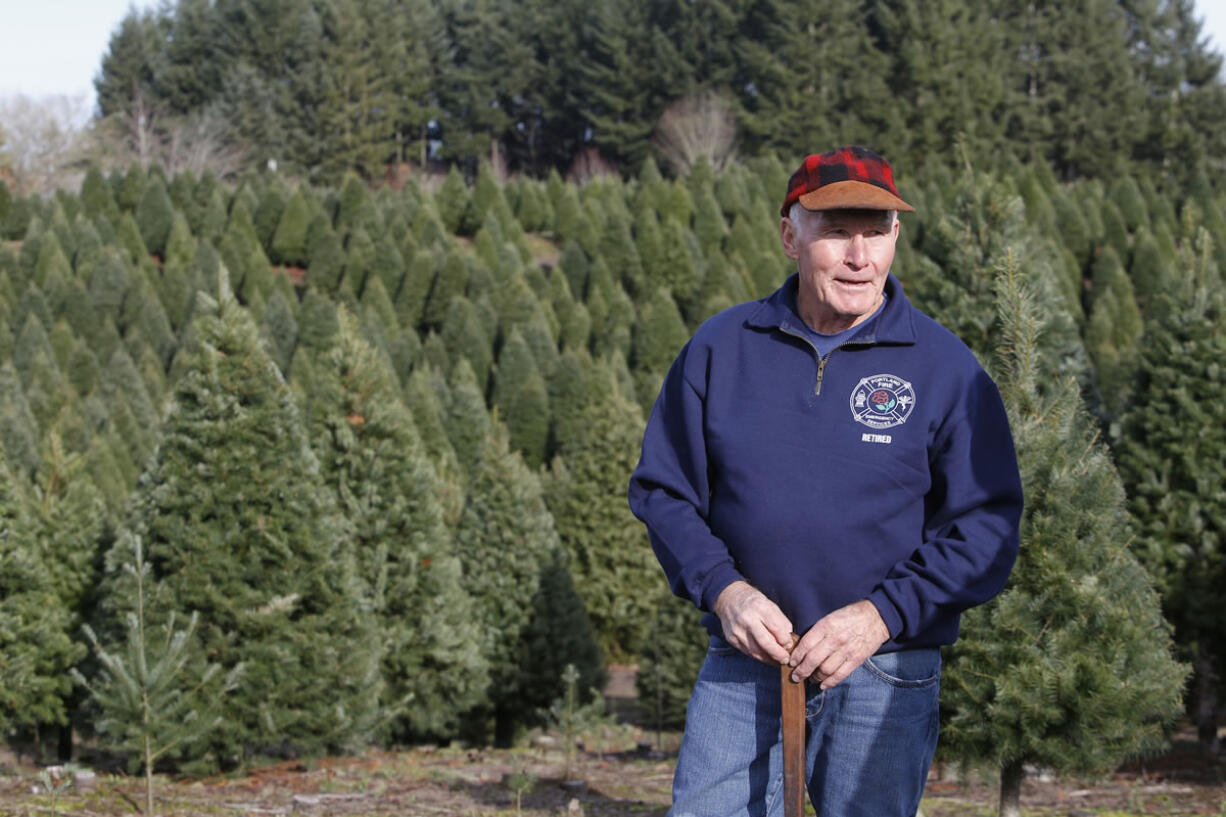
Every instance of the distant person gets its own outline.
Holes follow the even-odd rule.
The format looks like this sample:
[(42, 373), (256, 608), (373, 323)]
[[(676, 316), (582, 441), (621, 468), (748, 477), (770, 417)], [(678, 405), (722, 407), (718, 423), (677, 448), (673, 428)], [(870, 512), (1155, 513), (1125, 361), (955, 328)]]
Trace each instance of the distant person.
[(703, 609), (711, 645), (691, 698), (675, 777), (671, 815), (702, 817), (781, 813), (780, 664), (791, 665), (793, 680), (807, 679), (806, 781), (811, 800), (821, 817), (914, 815), (937, 741), (940, 646), (957, 640), (960, 612), (994, 597), (1004, 586), (1017, 554), (1022, 492), (1011, 433), (997, 388), (962, 341), (911, 305), (890, 270), (900, 229), (897, 211), (914, 209), (899, 197), (887, 160), (864, 147), (845, 147), (807, 158), (791, 178), (781, 209), (780, 240), (798, 269), (769, 297), (728, 309), (705, 322), (683, 349), (667, 375), (649, 420), (628, 495), (675, 593)]

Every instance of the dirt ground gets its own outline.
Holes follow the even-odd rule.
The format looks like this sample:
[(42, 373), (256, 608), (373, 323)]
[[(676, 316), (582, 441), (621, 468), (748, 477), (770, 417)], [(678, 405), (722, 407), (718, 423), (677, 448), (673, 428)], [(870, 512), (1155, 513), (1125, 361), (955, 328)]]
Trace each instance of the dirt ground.
[[(249, 771), (246, 775), (198, 780), (177, 780), (160, 776), (156, 780), (156, 811), (166, 817), (296, 815), (319, 817), (357, 817), (365, 815), (488, 817), (665, 817), (679, 733), (657, 733), (621, 721), (584, 732), (568, 754), (561, 736), (536, 733), (519, 748), (506, 750), (422, 746), (396, 752), (372, 751), (360, 757), (288, 761)], [(1224, 765), (1200, 759), (1191, 730), (1177, 734), (1170, 753), (1096, 781), (1058, 780), (1035, 770), (1023, 784), (1022, 804), (1025, 817), (1132, 817), (1136, 815), (1226, 815)], [(74, 769), (67, 769), (59, 785), (43, 770), (7, 755), (0, 756), (0, 816), (116, 817), (142, 813), (143, 779), (98, 773), (92, 783), (73, 784)], [(923, 817), (986, 817), (995, 814), (997, 792), (994, 780), (960, 776), (954, 768), (934, 767), (922, 806)], [(634, 712), (632, 684), (615, 672), (606, 693), (613, 712), (623, 720)]]

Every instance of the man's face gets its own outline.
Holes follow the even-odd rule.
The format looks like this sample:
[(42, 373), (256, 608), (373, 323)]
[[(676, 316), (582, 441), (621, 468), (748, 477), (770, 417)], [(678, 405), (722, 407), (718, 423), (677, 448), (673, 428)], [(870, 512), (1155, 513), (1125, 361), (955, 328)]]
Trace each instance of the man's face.
[(859, 323), (871, 315), (881, 303), (883, 290), (894, 255), (900, 225), (889, 211), (857, 210), (811, 211), (802, 211), (797, 222), (788, 217), (781, 221), (781, 237), (785, 253), (797, 262), (799, 277), (798, 307), (802, 318), (815, 330), (825, 333), (835, 333)]

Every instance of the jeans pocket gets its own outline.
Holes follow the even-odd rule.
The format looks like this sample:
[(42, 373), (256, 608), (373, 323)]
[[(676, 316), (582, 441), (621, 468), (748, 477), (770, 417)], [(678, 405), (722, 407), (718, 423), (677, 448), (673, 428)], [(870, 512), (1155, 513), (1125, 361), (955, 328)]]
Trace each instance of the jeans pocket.
[(939, 648), (931, 647), (896, 651), (875, 655), (865, 660), (864, 667), (873, 675), (882, 681), (892, 686), (904, 688), (919, 688), (932, 686), (938, 683), (940, 678), (941, 660)]

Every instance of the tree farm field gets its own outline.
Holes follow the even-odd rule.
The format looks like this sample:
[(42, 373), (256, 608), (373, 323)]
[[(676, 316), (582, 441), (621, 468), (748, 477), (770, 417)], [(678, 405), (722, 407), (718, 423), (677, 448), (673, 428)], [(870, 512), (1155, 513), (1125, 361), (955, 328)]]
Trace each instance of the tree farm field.
[[(609, 724), (580, 734), (569, 757), (558, 735), (535, 732), (514, 749), (471, 748), (460, 745), (370, 751), (363, 756), (287, 760), (234, 775), (194, 780), (156, 777), (156, 812), (167, 817), (294, 815), (346, 816), (373, 815), (485, 817), (584, 815), (588, 817), (665, 817), (680, 732), (661, 733), (625, 724)], [(1197, 755), (1194, 730), (1178, 732), (1169, 753), (1096, 780), (1056, 779), (1041, 772), (1028, 775), (1022, 790), (1022, 813), (1028, 817), (1128, 817), (1143, 815), (1226, 815), (1226, 795), (1221, 766), (1209, 766)], [(144, 795), (142, 777), (99, 772), (92, 787), (78, 791), (66, 778), (59, 791), (48, 790), (49, 776), (43, 771), (6, 753), (0, 756), (0, 817), (47, 815), (113, 817), (140, 813)], [(956, 769), (939, 763), (932, 770), (922, 808), (923, 817), (987, 817), (996, 813), (997, 781), (977, 774), (959, 775)]]

